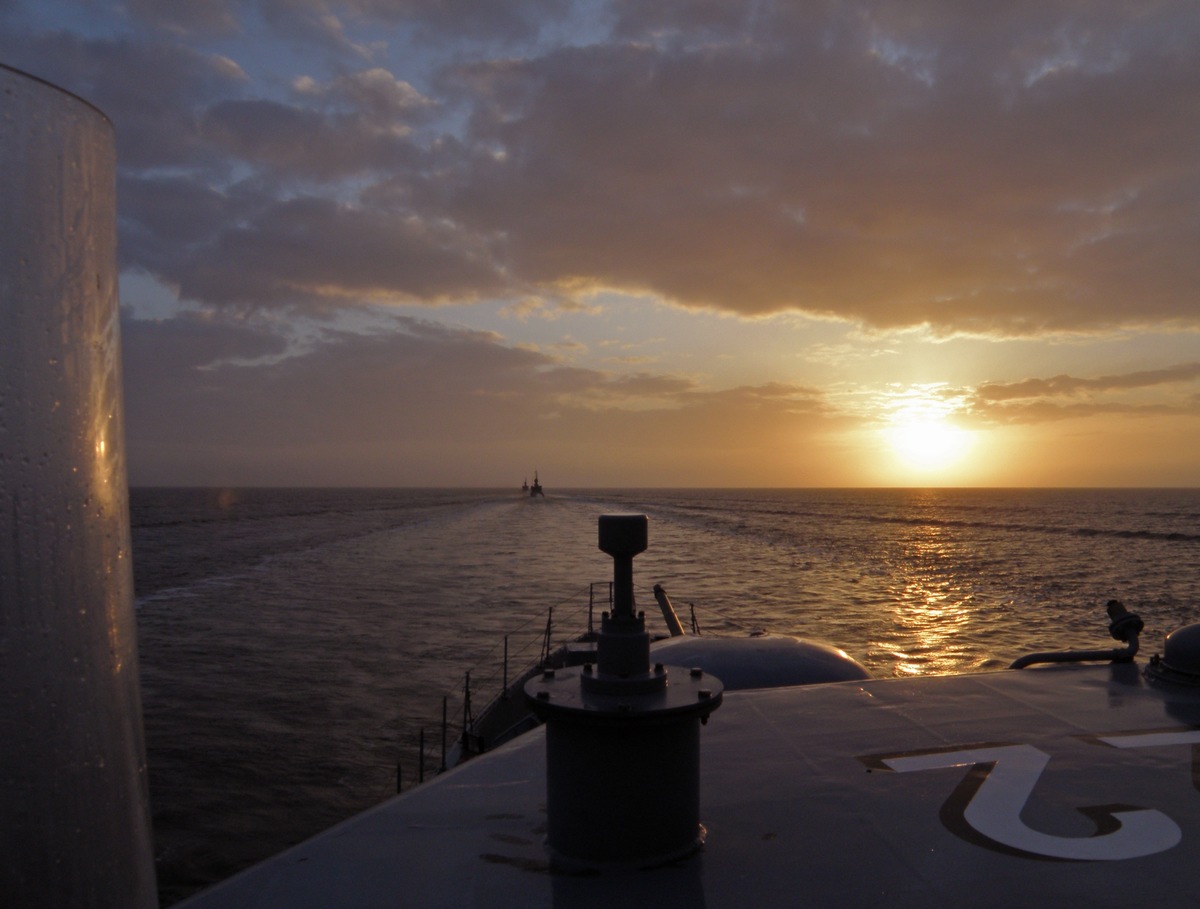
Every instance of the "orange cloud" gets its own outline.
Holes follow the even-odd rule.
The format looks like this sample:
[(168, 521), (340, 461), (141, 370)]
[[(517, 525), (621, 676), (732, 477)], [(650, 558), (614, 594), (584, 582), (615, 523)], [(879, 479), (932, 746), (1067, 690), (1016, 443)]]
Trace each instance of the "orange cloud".
[[(1193, 388), (1200, 379), (1200, 363), (1187, 363), (1160, 369), (1088, 378), (1059, 375), (1048, 378), (1032, 378), (1010, 383), (985, 383), (976, 388), (969, 409), (975, 415), (1002, 422), (1035, 423), (1101, 415), (1200, 415), (1200, 396)], [(1125, 392), (1138, 392), (1155, 389), (1158, 393), (1153, 400), (1124, 396)]]

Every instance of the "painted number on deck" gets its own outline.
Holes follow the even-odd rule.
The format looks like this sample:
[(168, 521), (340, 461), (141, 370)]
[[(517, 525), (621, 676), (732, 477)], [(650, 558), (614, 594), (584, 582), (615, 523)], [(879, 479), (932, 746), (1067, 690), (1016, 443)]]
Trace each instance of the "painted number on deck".
[[(942, 807), (941, 818), (946, 827), (963, 839), (1003, 852), (1037, 858), (1082, 861), (1112, 861), (1138, 857), (1165, 851), (1182, 841), (1181, 828), (1159, 809), (1114, 804), (1079, 807), (1095, 824), (1095, 832), (1085, 837), (1059, 836), (1038, 831), (1022, 821), (1021, 814), (1051, 756), (1029, 744), (986, 743), (925, 751), (866, 756), (860, 759), (870, 767), (903, 773), (957, 767), (969, 767), (966, 777)], [(1123, 733), (1090, 739), (1092, 743), (1124, 749), (1184, 745), (1200, 746), (1200, 729)]]

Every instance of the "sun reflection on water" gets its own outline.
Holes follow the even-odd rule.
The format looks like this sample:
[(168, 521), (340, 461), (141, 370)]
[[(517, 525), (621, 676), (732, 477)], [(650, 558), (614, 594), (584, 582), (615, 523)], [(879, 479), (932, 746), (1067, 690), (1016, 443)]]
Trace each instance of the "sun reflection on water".
[(949, 557), (959, 547), (945, 528), (925, 525), (918, 530), (895, 566), (895, 582), (891, 587), (893, 605), (890, 628), (874, 646), (890, 657), (895, 676), (908, 676), (953, 673), (969, 668), (971, 649), (964, 640), (970, 633), (976, 617), (976, 605), (970, 584), (953, 574), (947, 567), (959, 561)]

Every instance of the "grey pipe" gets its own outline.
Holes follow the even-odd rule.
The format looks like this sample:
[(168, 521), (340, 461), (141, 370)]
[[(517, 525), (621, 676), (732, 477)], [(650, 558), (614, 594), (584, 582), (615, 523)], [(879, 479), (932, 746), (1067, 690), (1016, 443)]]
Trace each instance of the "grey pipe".
[(1109, 630), (1114, 639), (1126, 642), (1126, 647), (1106, 650), (1076, 650), (1032, 653), (1021, 657), (1010, 664), (1009, 669), (1021, 669), (1038, 663), (1061, 663), (1094, 661), (1131, 662), (1139, 651), (1139, 635), (1144, 626), (1142, 621), (1136, 614), (1128, 612), (1120, 600), (1109, 600), (1106, 607), (1110, 620)]
[(1135, 635), (1129, 645), (1124, 648), (1115, 648), (1107, 650), (1090, 650), (1045, 652), (1028, 654), (1017, 659), (1008, 667), (1012, 669), (1021, 669), (1038, 663), (1061, 663), (1095, 661), (1130, 662), (1136, 655), (1139, 648), (1138, 640)]

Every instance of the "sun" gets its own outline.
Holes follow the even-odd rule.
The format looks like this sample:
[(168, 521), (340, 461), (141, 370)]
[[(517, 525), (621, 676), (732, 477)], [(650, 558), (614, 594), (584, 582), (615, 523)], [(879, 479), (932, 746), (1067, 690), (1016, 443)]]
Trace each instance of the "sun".
[(870, 456), (875, 459), (870, 472), (880, 479), (892, 483), (923, 485), (958, 485), (981, 477), (990, 458), (979, 449), (987, 431), (972, 419), (971, 400), (960, 390), (943, 383), (910, 384), (890, 383), (887, 387), (864, 396), (862, 411), (871, 425)]
[(939, 399), (927, 398), (909, 398), (888, 416), (887, 425), (883, 427), (883, 438), (901, 468), (912, 474), (924, 475), (941, 474), (957, 469), (964, 465), (976, 442), (976, 433), (959, 425), (952, 420), (953, 404)]
[(893, 453), (905, 468), (913, 472), (928, 473), (947, 470), (963, 462), (973, 446), (974, 439), (971, 431), (959, 427), (939, 416), (903, 416), (884, 430), (884, 436)]

